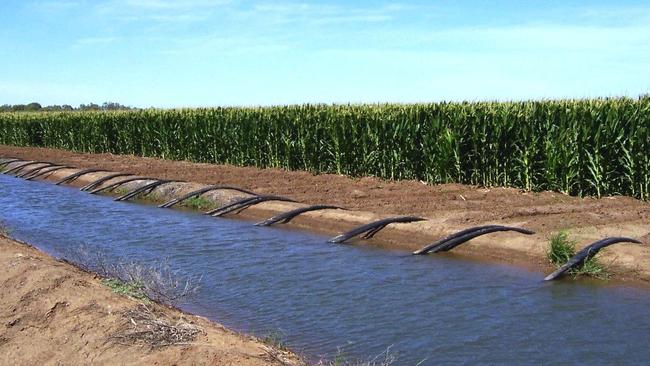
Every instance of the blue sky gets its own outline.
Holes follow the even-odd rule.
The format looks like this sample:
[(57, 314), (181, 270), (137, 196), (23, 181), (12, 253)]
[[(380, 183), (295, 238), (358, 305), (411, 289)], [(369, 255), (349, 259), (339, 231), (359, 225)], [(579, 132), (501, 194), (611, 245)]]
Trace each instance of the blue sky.
[(650, 1), (387, 1), (141, 0), (60, 0), (4, 0), (0, 5), (0, 104), (38, 101), (44, 104), (73, 104), (112, 101), (140, 107), (160, 107), (287, 104), (298, 103), (424, 102), (447, 100), (482, 100), (637, 95), (650, 92)]

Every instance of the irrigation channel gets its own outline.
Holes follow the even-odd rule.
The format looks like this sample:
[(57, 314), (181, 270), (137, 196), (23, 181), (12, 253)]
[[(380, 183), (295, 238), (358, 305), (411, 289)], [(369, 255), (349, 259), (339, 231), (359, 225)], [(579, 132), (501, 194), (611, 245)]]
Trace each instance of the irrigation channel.
[(445, 256), (414, 256), (406, 252), (327, 243), (326, 238), (276, 227), (257, 227), (248, 222), (207, 216), (196, 212), (166, 210), (135, 202), (115, 202), (112, 197), (88, 194), (73, 188), (0, 175), (0, 220), (16, 238), (32, 243), (46, 252), (59, 257), (80, 245), (119, 257), (151, 264), (166, 257), (174, 268), (188, 274), (203, 276), (202, 288), (191, 303), (181, 304), (185, 310), (211, 318), (229, 327), (262, 336), (270, 331), (280, 331), (290, 347), (315, 359), (335, 354), (340, 347), (349, 357), (366, 359), (382, 352), (388, 347), (399, 354), (399, 365), (432, 364), (514, 363), (519, 364), (641, 364), (650, 358), (647, 338), (650, 333), (650, 294), (647, 290), (593, 281), (543, 282), (542, 274), (511, 266), (482, 263)]

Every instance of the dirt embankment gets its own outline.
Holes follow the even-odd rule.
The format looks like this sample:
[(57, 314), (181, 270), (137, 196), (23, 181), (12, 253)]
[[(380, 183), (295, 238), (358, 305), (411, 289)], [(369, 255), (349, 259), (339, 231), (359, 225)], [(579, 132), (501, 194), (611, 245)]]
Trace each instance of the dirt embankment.
[(203, 318), (183, 313), (177, 310), (154, 304), (146, 305), (158, 321), (165, 321), (173, 325), (181, 321), (192, 326), (199, 331), (195, 339), (184, 344), (153, 348), (147, 344), (137, 342), (130, 344), (118, 340), (120, 335), (143, 320), (133, 318), (128, 312), (138, 312), (141, 305), (136, 301), (113, 292), (105, 286), (92, 274), (84, 272), (69, 264), (60, 262), (33, 248), (0, 236), (0, 282), (2, 289), (0, 300), (0, 365), (236, 365), (283, 365), (269, 356), (269, 351), (286, 358), (291, 362), (296, 362), (298, 358), (287, 352), (275, 351), (256, 339), (235, 333)]
[[(44, 160), (86, 168), (100, 168), (118, 172), (127, 172), (146, 176), (208, 184), (233, 185), (263, 194), (275, 194), (290, 197), (304, 204), (332, 204), (347, 207), (350, 211), (329, 210), (312, 212), (299, 216), (287, 226), (332, 234), (336, 234), (377, 218), (393, 215), (417, 215), (428, 219), (423, 222), (390, 225), (372, 239), (363, 243), (393, 248), (415, 250), (447, 234), (472, 226), (488, 224), (500, 224), (524, 227), (536, 231), (534, 236), (525, 236), (509, 233), (499, 233), (478, 238), (445, 255), (458, 255), (520, 264), (546, 271), (552, 270), (545, 259), (548, 238), (554, 231), (565, 230), (582, 245), (607, 236), (631, 236), (650, 244), (650, 204), (629, 197), (579, 198), (551, 192), (536, 193), (507, 188), (483, 188), (458, 184), (426, 185), (416, 181), (385, 181), (374, 178), (353, 179), (343, 176), (328, 174), (316, 175), (306, 172), (293, 172), (276, 169), (264, 169), (195, 163), (109, 154), (86, 154), (50, 149), (0, 146), (0, 156), (12, 156), (32, 160)], [(613, 246), (603, 251), (603, 261), (617, 278), (650, 282), (650, 247), (623, 244)], [(291, 203), (267, 202), (243, 212), (240, 216), (246, 219), (259, 219), (298, 206)], [(199, 184), (179, 186), (167, 185), (158, 190), (161, 199), (182, 194)], [(218, 192), (211, 197), (220, 203), (237, 196), (232, 192)], [(102, 175), (89, 175), (73, 184), (78, 186)], [(63, 170), (52, 175), (51, 179), (56, 179), (72, 172)]]

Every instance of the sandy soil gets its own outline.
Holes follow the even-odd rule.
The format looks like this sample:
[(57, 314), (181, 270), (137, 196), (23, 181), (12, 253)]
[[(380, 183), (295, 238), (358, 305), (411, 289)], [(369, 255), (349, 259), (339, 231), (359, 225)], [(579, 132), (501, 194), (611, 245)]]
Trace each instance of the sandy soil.
[[(111, 336), (130, 326), (129, 319), (123, 313), (140, 305), (134, 300), (114, 293), (102, 284), (98, 278), (66, 263), (60, 262), (33, 248), (0, 236), (0, 282), (2, 289), (0, 300), (0, 364), (5, 365), (221, 365), (280, 365), (267, 354), (269, 347), (252, 338), (235, 333), (205, 319), (158, 305), (151, 305), (158, 315), (174, 322), (180, 318), (203, 329), (194, 341), (189, 344), (153, 349), (147, 345), (138, 344), (124, 345), (111, 340)], [(295, 362), (298, 358), (284, 351), (283, 356)]]
[[(349, 212), (320, 211), (300, 216), (290, 226), (328, 233), (338, 233), (373, 218), (391, 215), (417, 215), (427, 218), (427, 222), (408, 224), (392, 225), (366, 243), (401, 249), (414, 250), (446, 234), (472, 226), (497, 223), (524, 227), (536, 231), (536, 235), (529, 237), (506, 233), (492, 235), (479, 238), (454, 250), (453, 255), (457, 254), (527, 265), (546, 271), (551, 269), (545, 258), (548, 235), (559, 230), (567, 230), (582, 246), (606, 236), (629, 236), (639, 238), (646, 243), (650, 243), (650, 203), (627, 197), (579, 198), (552, 192), (529, 192), (508, 188), (486, 188), (455, 184), (428, 185), (415, 181), (386, 181), (371, 177), (358, 179), (328, 174), (316, 175), (306, 172), (206, 164), (107, 154), (84, 154), (52, 149), (0, 146), (0, 156), (65, 163), (81, 168), (97, 168), (163, 178), (210, 184), (227, 184), (241, 187), (260, 193), (285, 195), (305, 204), (327, 203), (349, 208)], [(650, 249), (645, 245), (613, 245), (601, 254), (614, 274), (623, 279), (638, 279), (650, 282)], [(243, 218), (260, 218), (293, 206), (289, 204), (269, 204), (245, 211)]]

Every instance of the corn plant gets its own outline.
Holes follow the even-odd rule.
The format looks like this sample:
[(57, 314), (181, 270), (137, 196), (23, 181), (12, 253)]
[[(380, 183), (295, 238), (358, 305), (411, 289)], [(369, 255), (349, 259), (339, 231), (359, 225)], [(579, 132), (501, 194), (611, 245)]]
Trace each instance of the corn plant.
[(533, 190), (552, 190), (574, 195), (628, 195), (643, 199), (650, 198), (650, 96), (636, 99), (616, 98), (581, 100), (554, 100), (511, 102), (442, 103), (401, 105), (302, 105), (269, 107), (162, 110), (151, 109), (128, 111), (84, 112), (0, 113), (0, 143), (7, 145), (52, 147), (81, 152), (127, 154), (204, 162), (310, 171), (316, 173), (334, 173), (355, 176), (375, 176), (388, 179), (415, 179), (433, 183), (460, 183), (487, 186), (507, 186)]

